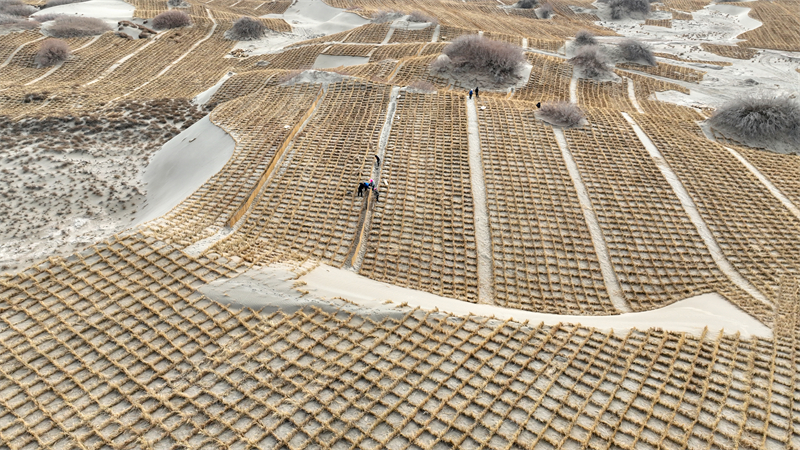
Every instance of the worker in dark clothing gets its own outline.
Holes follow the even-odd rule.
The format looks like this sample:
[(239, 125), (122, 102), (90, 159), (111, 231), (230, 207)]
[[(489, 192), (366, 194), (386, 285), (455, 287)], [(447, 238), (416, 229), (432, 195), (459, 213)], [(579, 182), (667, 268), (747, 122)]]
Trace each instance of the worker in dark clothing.
[(377, 203), (379, 199), (379, 191), (377, 186), (373, 188), (373, 192), (375, 196), (375, 202)]
[(536, 106), (537, 108), (541, 108), (541, 102), (537, 102)]
[(473, 95), (473, 91), (474, 90), (470, 89), (468, 95), (469, 95), (469, 99), (471, 100)]
[(381, 163), (379, 155), (375, 154), (377, 155), (374, 155), (376, 160), (376, 167), (380, 167), (380, 163)]
[(367, 183), (365, 182), (360, 182), (358, 188), (358, 197), (363, 197), (363, 193), (367, 188)]
[(475, 89), (475, 95), (476, 99), (479, 99), (479, 89), (477, 86)]

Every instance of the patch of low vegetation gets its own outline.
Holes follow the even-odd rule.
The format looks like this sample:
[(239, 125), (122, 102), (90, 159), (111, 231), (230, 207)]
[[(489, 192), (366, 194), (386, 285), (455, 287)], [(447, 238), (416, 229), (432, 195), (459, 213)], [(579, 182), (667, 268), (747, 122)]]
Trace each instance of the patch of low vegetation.
[(44, 14), (40, 14), (34, 17), (37, 22), (42, 23), (43, 23), (54, 20), (57, 18), (65, 16), (64, 14), (58, 13), (46, 13)]
[(522, 9), (531, 9), (535, 8), (538, 4), (537, 0), (519, 0), (514, 6), (514, 7)]
[(230, 30), (224, 35), (227, 39), (239, 41), (247, 41), (260, 39), (266, 34), (267, 28), (261, 21), (245, 16), (243, 16), (235, 22)]
[(10, 16), (11, 17), (22, 18), (30, 16), (30, 15), (38, 10), (35, 7), (25, 4), (19, 0), (0, 0), (0, 15)]
[(607, 2), (610, 11), (610, 15), (613, 20), (618, 20), (627, 17), (637, 19), (644, 19), (650, 14), (650, 4), (649, 0), (608, 0)]
[(797, 101), (787, 96), (777, 96), (759, 95), (732, 100), (718, 108), (709, 120), (712, 126), (724, 134), (737, 140), (743, 141), (748, 144), (762, 144), (768, 147), (773, 147), (777, 144), (795, 146), (800, 145), (800, 106)]
[(427, 14), (427, 13), (417, 10), (410, 12), (408, 19), (409, 22), (426, 23), (430, 23), (437, 24), (439, 20)]
[(154, 17), (151, 22), (153, 28), (159, 30), (179, 28), (191, 25), (191, 19), (189, 15), (182, 11), (173, 10), (169, 10)]
[(569, 102), (548, 102), (541, 105), (540, 109), (535, 114), (537, 118), (546, 122), (552, 125), (566, 128), (570, 128), (580, 126), (585, 119), (585, 115), (577, 105)]
[(569, 61), (580, 73), (580, 77), (595, 79), (605, 77), (611, 75), (611, 70), (604, 56), (601, 52), (599, 47), (594, 45), (580, 47)]
[(85, 2), (89, 0), (48, 0), (45, 5), (44, 7), (47, 8), (61, 5)]
[(167, 3), (168, 6), (174, 8), (186, 8), (190, 6), (190, 4), (183, 0), (168, 0)]
[(549, 3), (543, 3), (540, 7), (536, 9), (537, 16), (541, 19), (547, 19), (551, 18), (554, 12), (554, 7)]
[(385, 23), (393, 21), (402, 17), (405, 15), (403, 12), (395, 10), (381, 10), (373, 14), (372, 20), (373, 23)]
[(90, 36), (99, 35), (111, 30), (111, 27), (102, 20), (97, 18), (78, 16), (63, 16), (55, 18), (53, 25), (48, 28), (48, 32), (52, 37), (61, 38), (69, 38)]
[(457, 38), (443, 49), (443, 55), (431, 64), (431, 69), (434, 73), (450, 75), (458, 79), (478, 80), (483, 79), (488, 82), (496, 84), (507, 84), (516, 81), (520, 70), (525, 62), (524, 54), (521, 48), (506, 42), (492, 40), (479, 35), (465, 35)]
[(34, 62), (39, 67), (49, 67), (64, 62), (69, 58), (71, 53), (68, 44), (62, 40), (58, 39), (46, 39), (40, 46), (40, 48), (34, 58)]
[(626, 61), (652, 66), (656, 66), (657, 64), (656, 59), (651, 49), (643, 43), (634, 39), (626, 39), (619, 44), (619, 48), (622, 56)]
[(586, 30), (579, 30), (576, 34), (573, 42), (576, 47), (590, 46), (594, 46), (598, 44), (594, 34)]

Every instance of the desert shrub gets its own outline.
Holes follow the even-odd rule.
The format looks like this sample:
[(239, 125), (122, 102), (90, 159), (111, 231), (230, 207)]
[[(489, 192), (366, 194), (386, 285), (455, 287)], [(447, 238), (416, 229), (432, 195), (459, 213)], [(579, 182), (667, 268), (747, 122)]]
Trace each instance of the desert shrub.
[(65, 16), (64, 14), (56, 13), (46, 13), (44, 14), (40, 14), (35, 16), (34, 19), (39, 22), (43, 23), (54, 20), (60, 17)]
[(657, 63), (654, 55), (650, 48), (641, 42), (634, 39), (626, 39), (619, 44), (619, 48), (624, 59), (631, 62), (643, 62), (651, 66), (656, 66)]
[(531, 9), (536, 7), (538, 3), (537, 0), (519, 0), (515, 5), (515, 7), (523, 9)]
[(579, 30), (576, 34), (574, 40), (574, 45), (578, 47), (587, 46), (592, 46), (597, 45), (597, 41), (594, 34), (586, 30)]
[(536, 115), (539, 119), (554, 125), (568, 128), (578, 126), (586, 117), (578, 106), (569, 102), (549, 102), (542, 104)]
[(67, 38), (89, 36), (98, 35), (110, 30), (110, 26), (106, 24), (103, 20), (95, 18), (79, 16), (62, 16), (55, 19), (53, 24), (48, 29), (49, 34), (54, 37), (61, 38)]
[(168, 0), (166, 4), (170, 7), (177, 8), (183, 8), (191, 6), (186, 2), (183, 0)]
[(641, 18), (646, 18), (650, 11), (650, 5), (649, 0), (610, 0), (608, 3), (612, 19), (616, 20), (624, 17)]
[(733, 100), (725, 104), (715, 111), (710, 120), (712, 126), (727, 135), (751, 141), (766, 142), (781, 142), (795, 145), (800, 143), (800, 106), (795, 100), (785, 96), (753, 96)]
[(597, 46), (583, 46), (578, 49), (575, 54), (568, 62), (574, 65), (582, 73), (583, 77), (590, 78), (597, 78), (610, 74), (610, 69), (602, 54)]
[(232, 40), (243, 41), (256, 40), (264, 36), (267, 28), (262, 22), (246, 16), (243, 16), (235, 22), (230, 30), (226, 33), (226, 37)]
[(439, 57), (431, 66), (435, 71), (442, 71), (449, 70), (453, 75), (464, 74), (490, 76), (494, 82), (505, 83), (516, 77), (518, 71), (525, 61), (524, 55), (520, 47), (504, 42), (491, 40), (482, 36), (474, 35), (464, 35), (457, 38), (442, 50), (447, 59)]
[(432, 83), (422, 80), (417, 80), (408, 85), (407, 87), (412, 90), (423, 91), (436, 91), (436, 87)]
[(449, 57), (445, 54), (440, 54), (430, 65), (432, 71), (437, 72), (443, 72), (451, 68), (451, 61)]
[(153, 18), (151, 23), (154, 29), (172, 29), (187, 26), (191, 24), (191, 20), (188, 14), (182, 11), (173, 10), (169, 10), (158, 15)]
[(381, 10), (373, 14), (372, 20), (373, 23), (384, 23), (393, 21), (405, 15), (402, 12), (394, 10)]
[(23, 3), (19, 0), (0, 0), (0, 14), (17, 17), (27, 17), (38, 10), (34, 7)]
[(536, 10), (537, 16), (542, 19), (549, 19), (552, 15), (554, 11), (554, 10), (553, 6), (549, 3), (544, 3), (541, 7)]
[(46, 39), (40, 46), (40, 48), (34, 58), (34, 62), (40, 67), (49, 67), (66, 61), (70, 55), (70, 50), (68, 44), (62, 40), (58, 39)]
[(48, 0), (45, 5), (44, 7), (47, 8), (62, 5), (76, 3), (88, 1), (89, 0)]
[(408, 21), (413, 22), (421, 22), (419, 23), (429, 22), (434, 24), (439, 23), (437, 19), (421, 11), (415, 10), (410, 13), (409, 16)]

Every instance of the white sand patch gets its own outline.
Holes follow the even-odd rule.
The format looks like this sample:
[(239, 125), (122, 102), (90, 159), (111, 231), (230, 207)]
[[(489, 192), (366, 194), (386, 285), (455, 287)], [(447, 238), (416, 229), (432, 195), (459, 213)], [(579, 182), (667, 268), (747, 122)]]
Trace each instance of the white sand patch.
[(486, 198), (485, 176), (482, 162), (478, 118), (474, 102), (467, 97), (468, 140), (470, 174), (474, 208), (474, 222), (477, 256), (478, 302), (482, 304), (493, 304), (494, 298), (492, 240), (490, 229)]
[(394, 315), (407, 309), (397, 309), (401, 304), (430, 311), (439, 311), (461, 316), (476, 315), (506, 320), (554, 325), (561, 323), (579, 324), (605, 331), (616, 330), (659, 328), (673, 332), (684, 332), (699, 336), (706, 327), (712, 332), (741, 333), (744, 338), (752, 336), (771, 338), (771, 330), (715, 293), (696, 296), (653, 311), (606, 316), (585, 316), (546, 314), (467, 302), (376, 281), (346, 270), (323, 265), (298, 278), (295, 274), (276, 265), (268, 268), (253, 269), (233, 279), (219, 280), (201, 287), (200, 291), (212, 299), (225, 303), (235, 303), (270, 312), (280, 309), (289, 311), (305, 306), (317, 306), (326, 309), (338, 308), (364, 315)]
[(645, 114), (645, 111), (641, 107), (637, 100), (635, 93), (635, 87), (633, 81), (629, 78), (625, 77), (625, 81), (627, 85), (628, 96), (631, 103), (639, 114)]
[(314, 69), (324, 69), (342, 67), (364, 64), (368, 63), (370, 58), (368, 57), (342, 56), (325, 55), (321, 54), (316, 59), (312, 67)]
[(206, 104), (226, 81), (233, 76), (237, 74), (233, 72), (228, 72), (214, 85), (205, 91), (197, 95), (192, 101), (193, 104), (202, 106)]
[(618, 311), (626, 313), (631, 311), (625, 298), (620, 284), (612, 264), (606, 241), (586, 187), (582, 180), (578, 167), (568, 147), (563, 131), (557, 127), (553, 127), (554, 136), (561, 151), (566, 166), (574, 185), (590, 234), (607, 291), (611, 302)]
[(720, 269), (734, 284), (765, 305), (772, 308), (772, 303), (748, 280), (741, 275), (727, 259), (708, 226), (699, 212), (696, 205), (678, 177), (658, 149), (643, 130), (639, 126), (627, 113), (622, 112), (623, 117), (628, 121), (638, 138), (646, 149), (679, 200), (684, 210), (706, 245), (712, 257)]
[[(35, 17), (42, 14), (55, 14), (76, 15), (97, 18), (105, 21), (116, 28), (117, 22), (124, 20), (132, 20), (135, 7), (132, 5), (122, 0), (89, 0), (89, 1), (56, 6), (43, 9), (31, 15)], [(45, 29), (54, 22), (48, 22), (41, 27)]]
[(369, 21), (353, 13), (327, 5), (321, 0), (297, 0), (282, 14), (268, 14), (260, 17), (283, 19), (292, 26), (292, 33), (281, 33), (273, 32), (261, 39), (252, 41), (242, 41), (236, 44), (235, 49), (247, 50), (252, 55), (257, 55), (277, 53), (287, 46), (305, 40), (350, 30), (369, 23)]
[(232, 155), (236, 144), (231, 136), (210, 121), (208, 115), (166, 143), (153, 157), (144, 172), (143, 179), (147, 191), (145, 205), (136, 213), (136, 225), (140, 224), (164, 215), (195, 191), (222, 168)]

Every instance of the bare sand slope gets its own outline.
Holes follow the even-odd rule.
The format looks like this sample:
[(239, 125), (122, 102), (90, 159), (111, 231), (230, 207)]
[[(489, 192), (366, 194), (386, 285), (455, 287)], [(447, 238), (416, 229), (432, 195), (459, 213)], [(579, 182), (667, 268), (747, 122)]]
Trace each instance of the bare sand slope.
[(145, 204), (137, 214), (136, 224), (140, 224), (162, 216), (194, 192), (222, 168), (232, 155), (236, 144), (232, 137), (211, 122), (208, 115), (166, 143), (154, 156), (145, 170), (143, 178), (147, 192)]
[(618, 330), (658, 328), (668, 331), (685, 332), (699, 336), (706, 327), (712, 332), (741, 333), (743, 337), (755, 336), (772, 337), (771, 330), (717, 294), (707, 294), (689, 298), (657, 310), (608, 316), (579, 316), (536, 313), (494, 306), (466, 302), (372, 280), (349, 271), (325, 265), (321, 265), (297, 279), (295, 273), (277, 266), (250, 270), (235, 278), (216, 281), (200, 288), (201, 292), (216, 301), (241, 305), (272, 312), (279, 310), (291, 312), (306, 306), (316, 306), (328, 310), (338, 308), (363, 314), (385, 316), (399, 313), (398, 305), (405, 304), (409, 307), (432, 311), (436, 310), (460, 316), (474, 315), (550, 325), (565, 323), (579, 324), (601, 330)]

